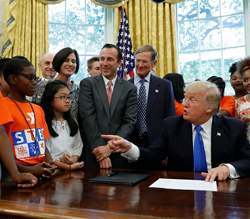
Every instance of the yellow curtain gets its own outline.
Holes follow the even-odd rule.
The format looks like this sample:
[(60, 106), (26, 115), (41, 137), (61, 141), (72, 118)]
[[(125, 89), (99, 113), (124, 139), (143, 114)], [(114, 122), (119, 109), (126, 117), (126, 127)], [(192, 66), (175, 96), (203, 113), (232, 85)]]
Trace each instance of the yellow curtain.
[(183, 0), (166, 0), (163, 2), (174, 4), (185, 1)]
[[(158, 75), (162, 77), (167, 73), (172, 72), (176, 72), (177, 68), (176, 57), (176, 44), (175, 35), (176, 31), (175, 26), (175, 5), (166, 3), (157, 4), (152, 1), (144, 0), (131, 0), (124, 4), (127, 14), (129, 21), (129, 25), (132, 42), (133, 47), (134, 51), (145, 44), (149, 44), (155, 47), (159, 55), (158, 59), (158, 63), (156, 67), (156, 71)], [(118, 7), (115, 10), (115, 37), (117, 37), (120, 20), (120, 13)]]
[(106, 0), (108, 1), (100, 0), (90, 0), (97, 5), (99, 5), (103, 7), (113, 8), (121, 6), (124, 2), (129, 1), (127, 0)]
[(47, 5), (37, 0), (12, 0), (8, 1), (5, 1), (4, 10), (4, 22), (5, 22), (3, 35), (1, 40), (3, 47), (1, 53), (3, 57), (12, 57), (17, 55), (21, 55), (27, 57), (37, 69), (38, 67), (39, 57), (48, 50), (48, 10)]

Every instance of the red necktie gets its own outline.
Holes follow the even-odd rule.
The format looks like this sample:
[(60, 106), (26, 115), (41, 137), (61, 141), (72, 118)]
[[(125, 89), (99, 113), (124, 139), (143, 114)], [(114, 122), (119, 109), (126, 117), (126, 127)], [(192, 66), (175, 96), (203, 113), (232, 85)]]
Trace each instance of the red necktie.
[(112, 81), (110, 81), (112, 80), (108, 81), (106, 91), (107, 91), (107, 95), (109, 104), (111, 103), (112, 95)]

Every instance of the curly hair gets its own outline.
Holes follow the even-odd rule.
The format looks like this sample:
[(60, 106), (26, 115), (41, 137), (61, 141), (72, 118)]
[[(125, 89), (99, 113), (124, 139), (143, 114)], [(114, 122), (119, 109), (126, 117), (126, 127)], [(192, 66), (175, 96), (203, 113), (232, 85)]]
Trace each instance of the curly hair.
[(247, 57), (238, 62), (237, 67), (238, 70), (241, 75), (243, 75), (244, 72), (250, 69), (250, 57)]

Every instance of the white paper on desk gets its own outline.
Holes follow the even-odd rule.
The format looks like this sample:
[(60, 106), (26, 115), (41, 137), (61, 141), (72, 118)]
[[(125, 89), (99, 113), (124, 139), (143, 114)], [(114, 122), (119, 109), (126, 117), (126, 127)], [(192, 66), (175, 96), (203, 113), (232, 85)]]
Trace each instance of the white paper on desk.
[(202, 180), (193, 180), (175, 179), (170, 179), (160, 178), (148, 187), (153, 188), (162, 188), (166, 189), (185, 190), (191, 190), (210, 191), (217, 191), (217, 185), (215, 181), (211, 182), (207, 182)]

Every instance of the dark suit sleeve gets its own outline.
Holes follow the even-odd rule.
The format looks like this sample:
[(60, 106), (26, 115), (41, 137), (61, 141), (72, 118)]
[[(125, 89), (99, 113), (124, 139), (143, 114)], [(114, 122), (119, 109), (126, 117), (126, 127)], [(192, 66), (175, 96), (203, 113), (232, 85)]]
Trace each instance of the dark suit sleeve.
[(81, 125), (82, 129), (83, 127), (84, 135), (85, 139), (86, 137), (86, 142), (88, 142), (88, 146), (92, 148), (90, 149), (93, 149), (98, 146), (104, 145), (107, 143), (101, 138), (101, 134), (97, 125), (96, 107), (94, 102), (93, 91), (93, 87), (91, 83), (91, 78), (87, 78), (83, 80), (82, 80), (80, 84), (79, 101), (79, 113)]
[(131, 84), (129, 84), (129, 90), (128, 92), (126, 106), (123, 118), (123, 120), (116, 134), (124, 138), (128, 138), (132, 133), (133, 132), (137, 117), (137, 91), (135, 86)]
[(161, 133), (159, 138), (151, 145), (147, 148), (141, 147), (139, 148), (140, 152), (140, 156), (138, 161), (140, 165), (142, 165), (147, 168), (152, 169), (159, 168), (157, 167), (161, 166), (161, 161), (167, 157), (168, 153), (168, 149), (167, 147), (169, 143), (168, 136), (169, 135), (167, 131), (168, 125), (166, 121), (164, 121), (163, 124)]
[(237, 140), (235, 144), (235, 149), (236, 161), (229, 163), (232, 164), (234, 166), (237, 172), (241, 177), (244, 176), (250, 175), (250, 145), (248, 140), (246, 136), (247, 134), (247, 129), (245, 124), (242, 124), (235, 126), (235, 132), (239, 133), (238, 134)]
[(166, 117), (169, 116), (171, 116), (176, 115), (175, 106), (175, 102), (173, 90), (172, 83), (168, 80), (166, 80), (166, 82), (168, 93), (168, 105), (166, 113)]

